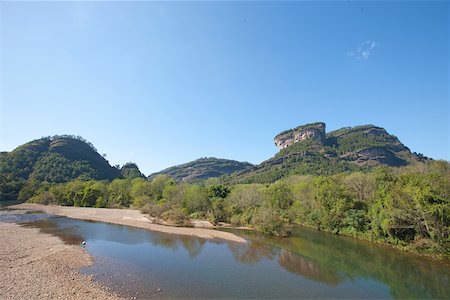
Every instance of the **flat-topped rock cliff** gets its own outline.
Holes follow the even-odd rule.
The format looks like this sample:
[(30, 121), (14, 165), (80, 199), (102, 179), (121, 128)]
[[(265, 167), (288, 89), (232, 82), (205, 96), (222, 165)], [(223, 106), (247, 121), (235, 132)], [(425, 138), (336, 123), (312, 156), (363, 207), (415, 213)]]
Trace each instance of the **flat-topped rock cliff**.
[(274, 143), (279, 149), (283, 149), (297, 142), (308, 140), (313, 140), (323, 145), (326, 141), (326, 134), (325, 130), (326, 126), (324, 122), (318, 122), (316, 123), (308, 124), (297, 127), (283, 132), (277, 135), (274, 139)]
[(388, 133), (385, 129), (372, 124), (352, 127), (346, 127), (327, 133), (325, 123), (319, 122), (300, 126), (282, 132), (274, 138), (274, 143), (280, 150), (274, 157), (245, 170), (230, 179), (235, 182), (273, 182), (285, 176), (294, 174), (303, 175), (328, 175), (351, 171), (366, 170), (379, 166), (388, 166), (395, 167), (404, 166), (427, 158), (412, 152), (393, 135)]

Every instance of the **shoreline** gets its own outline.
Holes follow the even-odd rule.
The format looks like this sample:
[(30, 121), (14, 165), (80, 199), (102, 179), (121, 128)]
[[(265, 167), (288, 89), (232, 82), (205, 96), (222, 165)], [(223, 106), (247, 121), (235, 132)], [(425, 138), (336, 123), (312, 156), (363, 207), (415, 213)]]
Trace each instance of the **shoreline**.
[(374, 239), (372, 240), (368, 238), (361, 236), (356, 236), (348, 235), (340, 233), (334, 233), (328, 230), (320, 230), (313, 226), (305, 224), (299, 223), (295, 223), (294, 225), (303, 227), (328, 234), (334, 236), (341, 238), (345, 238), (362, 242), (369, 244), (387, 248), (402, 252), (402, 254), (425, 258), (433, 261), (437, 261), (446, 263), (450, 263), (450, 256), (446, 256), (440, 253), (433, 253), (421, 252), (416, 249), (406, 247), (401, 245), (397, 245), (389, 243), (380, 239)]
[(152, 231), (161, 232), (171, 234), (194, 236), (207, 239), (221, 239), (245, 244), (246, 240), (232, 233), (206, 228), (201, 228), (179, 227), (155, 224), (148, 218), (138, 210), (128, 209), (99, 208), (83, 207), (63, 206), (47, 205), (27, 203), (23, 203), (9, 206), (9, 208), (15, 209), (32, 210), (37, 210), (42, 211), (48, 214), (63, 216), (75, 219), (95, 221), (129, 226), (146, 229)]
[(43, 233), (37, 228), (24, 227), (18, 224), (0, 222), (0, 239), (2, 243), (0, 250), (0, 276), (2, 280), (0, 287), (0, 299), (116, 299), (123, 299), (116, 294), (112, 292), (105, 286), (93, 281), (93, 276), (84, 275), (79, 272), (81, 268), (88, 267), (93, 264), (93, 258), (80, 246), (66, 244), (60, 238), (50, 234)]

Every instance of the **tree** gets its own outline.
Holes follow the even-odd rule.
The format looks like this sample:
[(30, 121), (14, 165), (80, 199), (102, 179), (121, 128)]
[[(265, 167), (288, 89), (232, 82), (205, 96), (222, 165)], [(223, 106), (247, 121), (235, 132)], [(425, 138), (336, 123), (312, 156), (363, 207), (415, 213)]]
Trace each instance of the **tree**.
[(283, 182), (279, 182), (281, 181), (275, 183), (270, 186), (269, 187), (266, 192), (270, 206), (275, 209), (287, 210), (291, 205), (292, 205), (293, 201), (291, 190), (290, 191), (289, 187)]
[(184, 205), (189, 215), (196, 212), (207, 213), (211, 207), (208, 195), (206, 189), (198, 185), (191, 185), (186, 188), (184, 200)]
[(111, 182), (111, 183), (108, 188), (109, 196), (109, 206), (114, 206), (119, 205), (117, 206), (127, 207), (131, 204), (130, 187), (130, 180), (124, 179), (116, 179)]
[(220, 198), (226, 198), (230, 192), (230, 190), (227, 186), (219, 185), (212, 185), (208, 187), (208, 196), (211, 198), (217, 197)]
[(355, 172), (348, 175), (344, 178), (344, 183), (354, 198), (356, 198), (359, 202), (363, 203), (367, 203), (367, 202), (372, 200), (375, 188), (375, 182), (374, 177), (370, 174), (366, 174), (359, 172)]
[(319, 205), (319, 209), (316, 213), (318, 214), (317, 217), (324, 228), (337, 233), (343, 226), (343, 221), (345, 217), (345, 212), (353, 207), (350, 199), (342, 185), (331, 178), (327, 177), (319, 177), (314, 180), (315, 188), (316, 188), (314, 197)]
[(163, 174), (164, 175), (159, 175), (152, 180), (150, 193), (152, 198), (156, 201), (162, 200), (163, 196), (163, 190), (164, 190), (166, 186), (175, 184), (175, 182), (172, 178), (167, 175)]
[(248, 210), (252, 210), (260, 206), (264, 200), (264, 196), (263, 192), (265, 188), (263, 185), (255, 184), (248, 184), (246, 185), (238, 185), (233, 187), (230, 194), (226, 199), (226, 205), (231, 214), (240, 214)]
[(62, 205), (75, 206), (81, 206), (81, 201), (83, 197), (83, 193), (84, 187), (85, 182), (79, 180), (75, 180), (70, 182), (66, 184), (65, 189)]
[(252, 220), (252, 224), (259, 230), (263, 233), (266, 234), (278, 236), (288, 236), (290, 233), (286, 225), (287, 224), (287, 220), (280, 216), (277, 212), (270, 209), (264, 208), (260, 208), (255, 215)]

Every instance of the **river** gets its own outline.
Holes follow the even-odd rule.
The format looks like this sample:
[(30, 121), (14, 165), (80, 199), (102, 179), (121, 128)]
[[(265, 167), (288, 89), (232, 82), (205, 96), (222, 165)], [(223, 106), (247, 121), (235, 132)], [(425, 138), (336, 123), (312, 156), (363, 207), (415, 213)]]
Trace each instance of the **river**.
[(209, 298), (388, 298), (439, 298), (450, 299), (450, 263), (425, 258), (371, 243), (333, 235), (302, 227), (294, 227), (292, 236), (288, 238), (271, 237), (247, 231), (232, 231), (249, 240), (245, 244), (161, 233), (125, 226), (35, 214), (28, 214), (2, 220), (6, 221), (25, 222), (24, 226), (38, 227), (44, 232), (60, 236), (65, 242), (79, 245), (86, 240), (86, 249), (95, 259), (94, 265), (81, 271), (86, 274), (92, 274), (95, 280), (106, 284), (124, 296), (142, 298), (160, 297)]

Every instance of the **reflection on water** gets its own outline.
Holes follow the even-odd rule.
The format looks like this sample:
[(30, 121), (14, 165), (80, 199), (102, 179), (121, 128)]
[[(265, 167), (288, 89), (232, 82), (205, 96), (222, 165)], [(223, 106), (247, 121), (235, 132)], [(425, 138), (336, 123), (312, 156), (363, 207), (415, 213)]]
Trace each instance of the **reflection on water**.
[(96, 259), (95, 266), (82, 270), (87, 274), (93, 274), (97, 280), (108, 284), (126, 296), (152, 297), (219, 298), (444, 298), (450, 299), (449, 281), (450, 275), (449, 265), (360, 241), (335, 236), (296, 226), (290, 238), (269, 237), (251, 232), (238, 231), (238, 234), (249, 240), (245, 244), (160, 233), (119, 225), (76, 220), (60, 217), (53, 217), (30, 224), (44, 231), (60, 236), (68, 243), (77, 244), (86, 239), (87, 249)]
[(15, 200), (10, 200), (4, 201), (6, 200), (0, 200), (0, 209), (4, 208), (11, 205), (19, 204), (24, 202), (25, 201)]
[(32, 211), (22, 210), (24, 211), (11, 210), (8, 208), (2, 208), (0, 211), (0, 222), (17, 223), (28, 223), (37, 221), (41, 220), (45, 220), (49, 218), (51, 216), (48, 214), (46, 214), (41, 211)]
[(261, 260), (266, 259), (273, 260), (277, 255), (279, 251), (277, 248), (269, 247), (263, 243), (258, 241), (249, 241), (243, 245), (235, 243), (230, 243), (228, 246), (236, 260), (242, 263), (249, 264), (255, 264)]
[(82, 236), (77, 232), (76, 227), (66, 228), (65, 230), (61, 230), (56, 226), (54, 221), (55, 217), (48, 216), (47, 214), (47, 218), (43, 219), (43, 218), (33, 222), (23, 224), (24, 227), (29, 227), (38, 228), (44, 233), (51, 234), (55, 235), (59, 237), (66, 243), (72, 245), (80, 245), (84, 240)]
[(287, 270), (313, 280), (322, 282), (330, 285), (335, 286), (342, 281), (341, 277), (337, 273), (333, 272), (310, 260), (295, 254), (294, 253), (283, 249), (278, 257), (279, 264)]
[(355, 281), (361, 278), (373, 280), (390, 287), (391, 297), (396, 298), (437, 298), (450, 299), (450, 263), (431, 259), (404, 252), (396, 249), (367, 242), (321, 232), (300, 226), (293, 228), (293, 235), (288, 238), (280, 238), (264, 236), (253, 232), (241, 232), (240, 236), (249, 239), (284, 249), (278, 257), (278, 262), (286, 269), (311, 279), (331, 285), (335, 285), (345, 281)]

